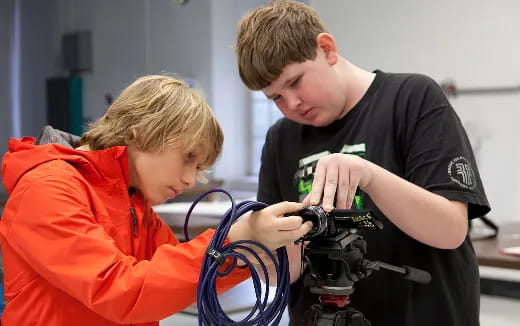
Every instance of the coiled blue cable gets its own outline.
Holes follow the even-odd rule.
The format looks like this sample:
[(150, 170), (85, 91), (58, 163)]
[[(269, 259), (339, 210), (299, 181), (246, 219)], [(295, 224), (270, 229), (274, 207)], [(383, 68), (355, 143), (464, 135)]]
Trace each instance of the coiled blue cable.
[[(268, 206), (264, 203), (253, 201), (244, 201), (236, 204), (232, 196), (225, 190), (217, 188), (206, 192), (198, 197), (193, 203), (187, 213), (184, 226), (185, 239), (189, 241), (188, 228), (189, 218), (197, 203), (211, 193), (220, 192), (228, 196), (231, 202), (231, 207), (224, 215), (214, 235), (209, 244), (207, 254), (204, 259), (200, 273), (197, 294), (198, 320), (200, 325), (239, 325), (243, 326), (250, 325), (278, 325), (286, 308), (290, 285), (288, 259), (285, 246), (276, 250), (278, 261), (268, 248), (257, 242), (246, 240), (236, 241), (223, 246), (224, 242), (231, 227), (237, 218), (250, 211), (263, 209)], [(216, 290), (217, 277), (226, 277), (237, 265), (237, 260), (242, 260), (250, 270), (256, 297), (256, 302), (249, 314), (239, 321), (235, 321), (229, 317), (221, 307)], [(257, 271), (248, 257), (234, 249), (239, 249), (248, 253), (258, 262), (264, 275), (265, 282), (269, 285), (269, 278), (266, 265), (251, 246), (255, 246), (266, 254), (273, 261), (277, 274), (277, 284), (275, 296), (272, 302), (268, 305), (269, 287), (265, 287), (265, 292), (262, 298), (262, 281)], [(219, 271), (222, 262), (231, 257), (231, 264), (225, 271)]]

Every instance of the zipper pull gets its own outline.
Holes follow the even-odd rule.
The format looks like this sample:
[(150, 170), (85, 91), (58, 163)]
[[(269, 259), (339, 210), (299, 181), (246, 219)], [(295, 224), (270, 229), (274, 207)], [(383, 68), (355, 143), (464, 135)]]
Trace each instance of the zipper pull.
[(131, 206), (130, 209), (131, 221), (132, 233), (133, 237), (137, 237), (137, 219), (135, 211), (133, 206)]

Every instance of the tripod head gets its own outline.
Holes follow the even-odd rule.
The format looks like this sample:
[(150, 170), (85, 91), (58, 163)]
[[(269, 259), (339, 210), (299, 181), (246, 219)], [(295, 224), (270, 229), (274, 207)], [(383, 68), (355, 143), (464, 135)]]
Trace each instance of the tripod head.
[[(357, 234), (356, 230), (360, 229), (381, 230), (384, 226), (375, 216), (371, 210), (334, 210), (326, 213), (320, 206), (307, 206), (298, 212), (287, 214), (302, 216), (303, 221), (313, 221), (313, 229), (298, 241), (309, 241), (304, 250), (303, 259), (308, 264), (303, 276), (303, 286), (309, 288), (310, 292), (320, 295), (321, 304), (313, 306), (306, 319), (305, 325), (371, 325), (357, 309), (345, 308), (349, 301), (349, 295), (353, 293), (355, 282), (367, 277), (374, 271), (384, 269), (401, 274), (406, 279), (425, 284), (430, 282), (431, 276), (428, 272), (407, 266), (400, 267), (377, 261), (371, 261), (364, 258), (367, 252), (367, 244), (361, 235)], [(335, 321), (331, 323), (325, 321)]]

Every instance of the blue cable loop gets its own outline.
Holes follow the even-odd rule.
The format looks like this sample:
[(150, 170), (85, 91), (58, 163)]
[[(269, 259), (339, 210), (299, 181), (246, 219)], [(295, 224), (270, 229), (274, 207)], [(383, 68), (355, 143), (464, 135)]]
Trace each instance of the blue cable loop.
[[(184, 226), (185, 241), (189, 241), (188, 228), (189, 217), (198, 202), (211, 193), (220, 192), (228, 196), (231, 202), (231, 208), (225, 213), (208, 246), (209, 252), (205, 255), (200, 273), (197, 294), (197, 302), (199, 326), (206, 325), (239, 325), (243, 326), (264, 325), (278, 325), (281, 319), (287, 304), (290, 284), (288, 259), (285, 247), (278, 248), (276, 252), (278, 260), (263, 244), (249, 240), (242, 240), (223, 245), (231, 226), (237, 218), (249, 211), (262, 209), (268, 206), (264, 203), (248, 200), (236, 204), (232, 196), (225, 189), (215, 188), (199, 196), (193, 203), (187, 213)], [(251, 273), (256, 297), (256, 302), (249, 314), (240, 321), (235, 321), (228, 317), (220, 304), (216, 290), (217, 277), (225, 277), (235, 268), (238, 260), (245, 262)], [(262, 281), (257, 271), (247, 256), (234, 250), (240, 249), (250, 254), (260, 266), (267, 284), (270, 284), (266, 266), (259, 256), (250, 246), (255, 246), (267, 254), (274, 264), (277, 274), (277, 286), (273, 301), (268, 305), (269, 288), (266, 284), (266, 290), (262, 299)], [(228, 258), (232, 258), (230, 266), (225, 270), (219, 272), (219, 266)]]

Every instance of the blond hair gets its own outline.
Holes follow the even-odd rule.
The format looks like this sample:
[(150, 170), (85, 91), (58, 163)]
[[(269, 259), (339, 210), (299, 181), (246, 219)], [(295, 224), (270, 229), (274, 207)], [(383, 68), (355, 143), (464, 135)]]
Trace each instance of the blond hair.
[(123, 146), (134, 145), (137, 149), (148, 152), (163, 151), (168, 145), (181, 145), (186, 152), (197, 151), (205, 155), (201, 161), (200, 170), (205, 169), (213, 165), (221, 151), (223, 142), (223, 133), (219, 124), (210, 108), (199, 91), (193, 89), (174, 77), (161, 75), (151, 75), (139, 78), (121, 92), (119, 96), (109, 107), (102, 117), (89, 125), (89, 129), (81, 138), (81, 145), (88, 144), (91, 150), (100, 150), (115, 146)]
[(314, 9), (300, 2), (289, 0), (275, 0), (261, 7), (254, 9), (246, 14), (239, 23), (236, 50), (240, 77), (247, 87), (254, 90), (259, 90), (266, 87), (281, 74), (286, 65), (316, 59), (317, 36), (328, 31), (318, 14)]

